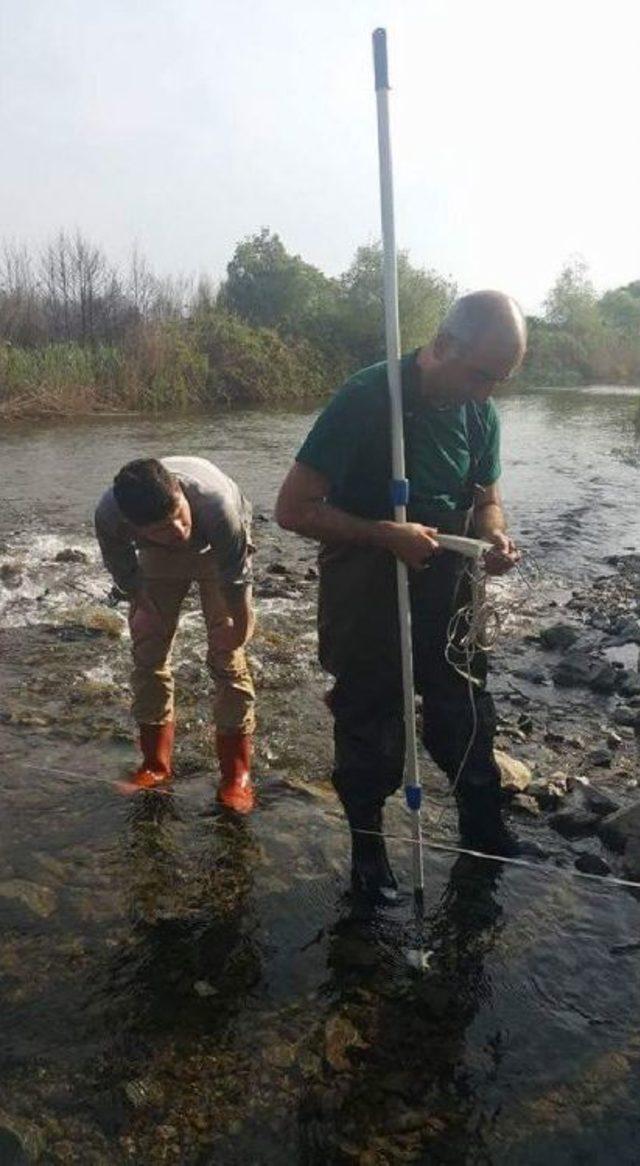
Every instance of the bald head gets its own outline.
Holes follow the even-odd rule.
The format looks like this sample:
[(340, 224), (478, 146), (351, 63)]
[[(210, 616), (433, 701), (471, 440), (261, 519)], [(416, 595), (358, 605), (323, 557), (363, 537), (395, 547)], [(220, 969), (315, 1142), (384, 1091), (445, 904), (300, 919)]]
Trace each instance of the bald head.
[(498, 291), (487, 290), (471, 293), (458, 299), (449, 311), (439, 330), (439, 336), (453, 342), (460, 355), (471, 356), (488, 354), (507, 369), (507, 375), (519, 366), (526, 350), (527, 332), (525, 320), (519, 305), (510, 296)]
[(453, 403), (469, 399), (482, 400), (489, 396), (496, 384), (506, 379), (520, 366), (526, 350), (527, 332), (524, 316), (516, 301), (504, 293), (489, 290), (470, 293), (457, 300), (447, 314), (431, 347), (425, 351), (421, 363), (425, 391), (430, 395)]

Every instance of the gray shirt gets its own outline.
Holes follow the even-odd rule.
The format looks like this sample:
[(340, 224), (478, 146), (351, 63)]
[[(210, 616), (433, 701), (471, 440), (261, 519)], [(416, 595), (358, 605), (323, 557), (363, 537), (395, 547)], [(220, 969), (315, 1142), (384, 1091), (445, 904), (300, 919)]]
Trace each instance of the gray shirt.
[[(192, 518), (192, 530), (188, 546), (197, 551), (213, 550), (225, 591), (233, 593), (238, 588), (252, 583), (250, 529), (251, 507), (234, 481), (205, 458), (176, 456), (161, 459), (162, 463), (177, 479), (190, 505)], [(95, 528), (104, 563), (118, 587), (130, 597), (141, 583), (137, 547), (146, 544), (138, 529), (128, 521), (118, 507), (112, 486), (102, 495), (95, 512)]]

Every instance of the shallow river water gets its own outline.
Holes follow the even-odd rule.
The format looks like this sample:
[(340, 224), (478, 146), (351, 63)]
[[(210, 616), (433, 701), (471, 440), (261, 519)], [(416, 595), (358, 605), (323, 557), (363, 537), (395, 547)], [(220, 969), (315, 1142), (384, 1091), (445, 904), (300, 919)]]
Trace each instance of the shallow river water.
[[(331, 725), (322, 698), (326, 683), (315, 661), (315, 549), (274, 527), (273, 498), (312, 415), (253, 412), (191, 419), (103, 418), (71, 423), (14, 424), (0, 435), (0, 736), (3, 809), (0, 830), (0, 1162), (209, 1166), (231, 1163), (490, 1163), (503, 1164), (636, 1163), (640, 1152), (640, 905), (634, 891), (574, 877), (575, 847), (532, 818), (518, 828), (545, 839), (550, 859), (536, 870), (504, 867), (439, 851), (427, 852), (426, 920), (419, 934), (412, 915), (408, 818), (398, 797), (388, 817), (393, 859), (406, 892), (397, 908), (367, 920), (353, 915), (346, 895), (348, 839), (329, 781)], [(189, 602), (174, 656), (179, 698), (177, 777), (172, 793), (121, 799), (113, 786), (136, 758), (128, 712), (128, 643), (124, 615), (103, 605), (108, 585), (92, 540), (92, 506), (119, 466), (133, 456), (172, 453), (206, 455), (234, 476), (254, 504), (259, 627), (251, 652), (260, 705), (256, 766), (260, 805), (249, 819), (235, 824), (216, 816), (202, 625), (195, 603)], [(601, 739), (611, 709), (605, 697), (570, 703), (547, 681), (531, 684), (524, 673), (542, 657), (532, 638), (573, 593), (611, 575), (610, 555), (640, 550), (638, 390), (541, 390), (502, 400), (504, 489), (513, 530), (529, 555), (526, 579), (501, 586), (500, 603), (509, 612), (495, 664), (496, 691), (515, 716), (524, 704), (541, 731), (540, 746), (526, 755), (537, 776), (580, 765), (580, 743), (566, 756), (543, 741), (548, 719), (582, 725), (582, 745)], [(455, 846), (456, 824), (442, 778), (425, 763), (428, 837)], [(623, 803), (634, 787), (633, 744), (624, 743), (628, 756), (618, 775)], [(426, 971), (413, 968), (406, 953), (420, 944), (433, 953)]]

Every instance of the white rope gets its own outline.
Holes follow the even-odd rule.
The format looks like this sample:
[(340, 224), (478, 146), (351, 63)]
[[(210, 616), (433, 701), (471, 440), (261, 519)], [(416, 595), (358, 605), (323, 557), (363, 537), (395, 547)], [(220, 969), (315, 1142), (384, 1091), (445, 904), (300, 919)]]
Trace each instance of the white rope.
[[(466, 855), (487, 861), (504, 863), (529, 869), (533, 872), (548, 877), (562, 876), (602, 882), (609, 886), (640, 889), (640, 882), (621, 878), (614, 876), (583, 872), (573, 869), (553, 868), (524, 859), (498, 855), (433, 841), (423, 838), (423, 845), (429, 849), (459, 855)], [(62, 768), (43, 765), (36, 765), (10, 758), (17, 767), (43, 772), (62, 775), (84, 782), (91, 781), (107, 788), (112, 784), (103, 778), (82, 774)], [(416, 840), (411, 837), (367, 830), (358, 829), (353, 832), (384, 838), (387, 841), (396, 841), (416, 846)], [(187, 798), (187, 793), (177, 789), (174, 785), (136, 792), (168, 794), (172, 797)]]
[[(621, 878), (614, 876), (583, 872), (573, 868), (550, 867), (541, 863), (532, 862), (527, 859), (488, 853), (471, 849), (423, 839), (423, 845), (428, 849), (461, 855), (466, 855), (483, 860), (527, 868), (533, 872), (548, 877), (561, 876), (599, 881), (609, 886), (640, 889), (640, 882)], [(354, 832), (385, 838), (385, 840), (414, 844), (414, 840), (407, 836), (358, 829)]]
[[(455, 610), (448, 624), (444, 654), (448, 664), (467, 682), (472, 719), (472, 728), (467, 745), (448, 793), (448, 800), (453, 799), (477, 736), (478, 728), (478, 718), (475, 691), (482, 683), (472, 672), (476, 652), (488, 653), (494, 649), (504, 622), (496, 601), (488, 599), (487, 576), (483, 559), (479, 558), (466, 562), (456, 587), (454, 602), (464, 582), (469, 582), (471, 594), (470, 600)], [(531, 591), (532, 585), (518, 563), (516, 567), (519, 577)], [(444, 805), (435, 823), (436, 827), (440, 826), (446, 807)]]

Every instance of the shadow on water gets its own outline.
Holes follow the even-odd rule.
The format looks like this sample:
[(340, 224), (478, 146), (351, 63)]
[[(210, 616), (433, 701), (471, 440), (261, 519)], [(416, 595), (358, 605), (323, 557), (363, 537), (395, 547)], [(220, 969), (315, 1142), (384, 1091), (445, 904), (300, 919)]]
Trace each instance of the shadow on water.
[[(350, 1062), (350, 1075), (312, 1087), (299, 1107), (304, 1160), (310, 1164), (353, 1160), (463, 1162), (468, 1145), (467, 1125), (477, 1099), (464, 1067), (465, 1033), (481, 1005), (486, 1005), (492, 989), (483, 965), (501, 927), (502, 909), (495, 895), (502, 867), (462, 856), (454, 863), (440, 901), (429, 913), (420, 931), (430, 952), (428, 969), (412, 971), (406, 957), (417, 937), (413, 921), (345, 916), (333, 927), (329, 945), (327, 992), (335, 999), (333, 1031), (337, 1050), (329, 1048), (329, 1072)], [(341, 1028), (345, 1042), (354, 1041), (347, 1054), (339, 1048)], [(492, 1053), (498, 1062), (500, 1057), (499, 1040)]]

